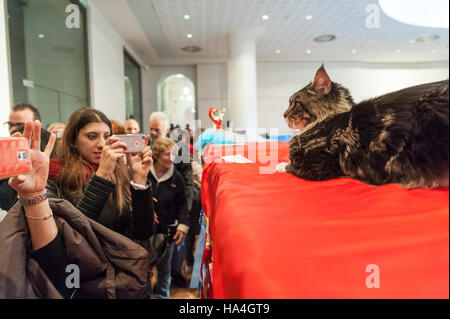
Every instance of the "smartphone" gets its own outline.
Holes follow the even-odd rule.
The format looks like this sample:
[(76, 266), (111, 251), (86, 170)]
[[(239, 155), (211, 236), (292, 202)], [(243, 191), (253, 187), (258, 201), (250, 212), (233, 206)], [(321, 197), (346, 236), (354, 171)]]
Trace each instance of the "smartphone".
[(114, 135), (114, 136), (119, 138), (123, 143), (127, 145), (128, 149), (124, 152), (131, 153), (138, 153), (142, 151), (146, 145), (145, 144), (145, 136), (142, 134), (122, 134), (124, 135), (118, 134), (120, 135)]
[(21, 137), (10, 137), (6, 138), (0, 138), (0, 179), (5, 179), (14, 176), (25, 174), (31, 172), (32, 166), (29, 147), (28, 142), (25, 138)]

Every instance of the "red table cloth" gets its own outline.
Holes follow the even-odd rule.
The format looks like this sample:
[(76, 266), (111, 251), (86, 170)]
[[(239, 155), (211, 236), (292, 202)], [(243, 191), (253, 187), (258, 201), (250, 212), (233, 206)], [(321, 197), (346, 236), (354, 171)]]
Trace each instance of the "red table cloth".
[[(233, 151), (237, 154), (253, 157), (259, 152), (248, 146), (236, 150), (236, 146), (211, 146), (203, 156), (208, 160), (204, 168), (202, 183), (202, 202), (204, 210), (209, 219), (209, 232), (212, 244), (213, 268), (212, 287), (214, 298), (449, 298), (449, 189), (430, 190), (424, 189), (407, 190), (398, 185), (371, 186), (350, 178), (342, 178), (319, 182), (307, 181), (286, 173), (261, 174), (261, 162), (248, 164), (226, 163), (212, 159), (218, 155), (218, 149)], [(287, 161), (287, 143), (278, 143), (277, 153), (279, 161)], [(367, 288), (368, 276), (379, 277), (379, 288)], [(369, 265), (377, 265), (379, 271), (366, 270)]]

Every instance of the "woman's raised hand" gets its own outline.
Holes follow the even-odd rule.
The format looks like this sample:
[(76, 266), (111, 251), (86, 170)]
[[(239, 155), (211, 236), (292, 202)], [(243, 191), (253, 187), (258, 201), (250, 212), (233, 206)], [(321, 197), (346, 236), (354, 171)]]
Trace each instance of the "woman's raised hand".
[(113, 182), (115, 181), (114, 175), (114, 171), (116, 166), (117, 160), (125, 156), (124, 152), (127, 148), (127, 145), (125, 143), (121, 142), (119, 138), (114, 136), (112, 136), (107, 139), (102, 151), (102, 155), (100, 161), (99, 166), (96, 172), (97, 176), (101, 177)]
[(20, 198), (34, 198), (44, 193), (48, 177), (49, 167), (49, 158), (54, 146), (56, 139), (55, 134), (51, 134), (50, 138), (43, 153), (40, 149), (41, 137), (41, 129), (42, 125), (40, 121), (36, 120), (37, 121), (29, 121), (25, 124), (23, 136), (20, 132), (13, 134), (13, 137), (25, 137), (28, 141), (30, 148), (30, 155), (32, 163), (32, 171), (27, 175), (21, 175), (9, 178), (9, 185), (17, 191)]
[[(132, 171), (133, 176), (133, 181), (138, 184), (145, 185), (147, 184), (147, 176), (150, 170), (151, 166), (153, 162), (152, 156), (152, 152), (150, 146), (145, 146), (143, 150), (135, 155), (136, 156), (131, 156), (131, 154), (127, 152), (127, 160), (130, 167)], [(148, 145), (150, 138), (149, 134), (145, 138), (145, 145)]]

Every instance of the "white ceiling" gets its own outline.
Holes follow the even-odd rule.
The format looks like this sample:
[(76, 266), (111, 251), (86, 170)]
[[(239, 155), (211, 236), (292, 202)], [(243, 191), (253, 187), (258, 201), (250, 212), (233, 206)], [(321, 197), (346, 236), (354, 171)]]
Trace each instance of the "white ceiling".
[[(137, 0), (96, 0), (100, 5), (101, 9), (126, 40), (132, 32), (122, 29), (127, 26), (123, 20), (125, 10), (140, 26), (141, 41), (137, 41), (135, 32), (133, 42), (137, 50), (143, 54), (147, 63), (152, 64), (173, 63), (191, 61), (226, 61), (228, 54), (228, 33), (246, 27), (256, 27), (259, 31), (259, 36), (256, 41), (257, 59), (264, 61), (320, 61), (324, 62), (337, 61), (379, 63), (407, 63), (441, 61), (448, 61), (449, 29), (416, 27), (398, 22), (385, 15), (380, 9), (380, 28), (366, 28), (366, 19), (369, 14), (365, 8), (370, 4), (377, 4), (377, 0)], [(429, 34), (435, 34), (439, 36), (438, 40), (411, 44), (410, 40)], [(312, 38), (325, 34), (335, 34), (336, 40), (326, 43), (315, 43)], [(195, 45), (201, 47), (203, 51), (196, 53), (186, 53), (180, 49), (188, 45)], [(191, 15), (189, 20), (183, 19), (185, 14)], [(270, 19), (262, 20), (262, 15), (268, 15)], [(185, 36), (189, 33), (193, 35), (190, 39)], [(305, 18), (309, 15), (313, 16), (309, 21)], [(122, 6), (117, 6), (120, 1)]]

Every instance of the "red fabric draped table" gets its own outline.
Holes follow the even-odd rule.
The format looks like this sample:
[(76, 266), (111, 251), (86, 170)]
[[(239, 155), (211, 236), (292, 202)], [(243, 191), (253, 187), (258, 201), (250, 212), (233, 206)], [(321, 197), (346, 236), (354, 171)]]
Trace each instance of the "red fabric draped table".
[[(202, 202), (204, 211), (209, 221), (209, 234), (212, 245), (212, 258), (211, 287), (214, 298), (315, 298), (449, 298), (449, 189), (428, 190), (424, 189), (408, 190), (398, 185), (371, 186), (350, 178), (342, 178), (319, 182), (307, 181), (286, 173), (269, 173), (261, 169), (268, 165), (269, 146), (277, 148), (270, 151), (280, 162), (289, 160), (287, 143), (265, 144), (265, 146), (249, 144), (241, 146), (225, 145), (210, 145), (204, 154), (205, 163), (202, 182)], [(225, 163), (220, 156), (226, 153), (252, 158), (254, 163)], [(371, 287), (376, 281), (380, 287)]]

